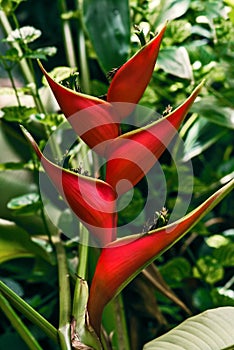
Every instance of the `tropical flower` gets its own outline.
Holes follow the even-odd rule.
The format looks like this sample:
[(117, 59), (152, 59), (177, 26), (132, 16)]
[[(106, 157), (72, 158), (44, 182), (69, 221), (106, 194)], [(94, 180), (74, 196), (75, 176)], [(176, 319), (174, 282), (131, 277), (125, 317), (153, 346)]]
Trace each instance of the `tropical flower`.
[(97, 264), (94, 276), (92, 281), (88, 305), (88, 309), (90, 321), (97, 334), (100, 334), (100, 329), (102, 312), (106, 304), (113, 298), (141, 271), (172, 245), (176, 243), (181, 238), (203, 217), (227, 195), (234, 187), (234, 180), (233, 179), (210, 197), (207, 200), (194, 210), (179, 220), (172, 223), (167, 226), (154, 230), (150, 231), (145, 234), (140, 234), (127, 237), (115, 241), (106, 246), (102, 251)]
[(116, 239), (116, 226), (117, 222), (116, 205), (116, 194), (112, 187), (107, 183), (103, 181), (78, 174), (62, 168), (51, 162), (45, 157), (32, 137), (22, 126), (21, 128), (41, 162), (48, 176), (60, 194), (79, 218), (98, 241), (103, 246)]
[[(68, 89), (54, 81), (40, 64), (42, 70), (63, 112), (75, 131), (91, 149), (106, 158), (106, 172), (105, 181), (86, 177), (61, 168), (48, 160), (42, 153), (31, 135), (23, 129), (24, 133), (34, 149), (46, 172), (57, 189), (73, 210), (94, 236), (104, 247), (101, 252), (93, 278), (87, 307), (91, 324), (95, 331), (99, 336), (102, 314), (105, 305), (123, 289), (126, 284), (159, 255), (173, 244), (187, 232), (233, 188), (234, 182), (230, 182), (214, 194), (196, 209), (179, 220), (164, 227), (141, 234), (127, 237), (123, 239), (117, 239), (117, 221), (116, 202), (118, 195), (121, 195), (137, 184), (152, 167), (172, 140), (186, 115), (201, 89), (203, 83), (197, 86), (189, 97), (177, 108), (166, 116), (146, 126), (122, 135), (120, 125), (121, 120), (133, 112), (150, 80), (158, 54), (160, 45), (166, 26), (164, 26), (157, 35), (117, 71), (111, 83), (107, 93), (107, 101)], [(125, 183), (116, 189), (121, 180), (129, 180)]]
[[(121, 120), (129, 115), (142, 96), (150, 80), (158, 54), (160, 46), (166, 26), (163, 26), (159, 33), (146, 45), (139, 51), (117, 71), (110, 85), (107, 95), (107, 101), (88, 95), (76, 92), (61, 85), (54, 81), (45, 70), (39, 61), (39, 64), (46, 78), (61, 109), (75, 131), (84, 141), (87, 145), (103, 156), (108, 143), (104, 143), (106, 147), (95, 147), (96, 146), (108, 140), (113, 139), (120, 135), (120, 131), (119, 124)], [(115, 103), (113, 108), (113, 102), (121, 102), (120, 104)], [(85, 114), (79, 113), (77, 113), (85, 110)]]

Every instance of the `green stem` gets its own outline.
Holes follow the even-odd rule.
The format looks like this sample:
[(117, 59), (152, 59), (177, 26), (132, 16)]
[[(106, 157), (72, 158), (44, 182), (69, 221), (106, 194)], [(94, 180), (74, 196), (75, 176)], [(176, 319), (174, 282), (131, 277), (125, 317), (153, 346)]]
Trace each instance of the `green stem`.
[(28, 304), (20, 297), (6, 285), (1, 281), (0, 282), (0, 290), (4, 295), (16, 308), (16, 309), (20, 312), (29, 320), (34, 324), (40, 328), (46, 335), (56, 343), (58, 344), (58, 334), (57, 329), (33, 308)]
[(72, 67), (72, 68), (77, 66), (75, 52), (72, 34), (69, 22), (69, 20), (62, 18), (62, 15), (67, 12), (66, 0), (58, 0), (58, 4), (59, 6), (61, 19), (62, 23), (63, 35), (65, 49), (67, 61), (70, 67)]
[(15, 84), (14, 79), (12, 74), (11, 69), (5, 67), (5, 68), (7, 72), (13, 88), (14, 90), (17, 101), (19, 107), (21, 107), (21, 104), (17, 89)]
[[(29, 66), (26, 60), (27, 59), (21, 59), (19, 63), (21, 69), (25, 79), (27, 83), (32, 83), (33, 81), (33, 77)], [(6, 34), (9, 35), (13, 30), (10, 24), (6, 15), (3, 11), (0, 10), (0, 22)], [(20, 58), (23, 54), (19, 44), (17, 42), (13, 42), (15, 43), (12, 43), (12, 47), (14, 47), (18, 51)]]
[(0, 292), (0, 307), (4, 313), (11, 323), (11, 324), (15, 329), (27, 345), (29, 349), (34, 350), (43, 350), (35, 338), (16, 313), (11, 306), (5, 297)]
[(77, 7), (79, 11), (80, 15), (79, 18), (79, 27), (78, 38), (79, 56), (80, 70), (81, 82), (81, 86), (85, 93), (88, 94), (90, 93), (90, 76), (89, 72), (86, 46), (85, 39), (85, 35), (84, 24), (82, 18), (83, 0), (77, 0)]
[(112, 326), (115, 330), (115, 333), (112, 342), (113, 349), (124, 350), (130, 350), (130, 346), (129, 341), (126, 321), (123, 301), (122, 294), (120, 293), (111, 301), (107, 307), (106, 312), (106, 314), (104, 311), (104, 327), (106, 323), (108, 328), (109, 317), (113, 318), (112, 319)]
[(81, 289), (82, 287), (79, 279), (86, 280), (87, 276), (87, 271), (88, 251), (88, 246), (89, 234), (86, 228), (80, 223), (80, 239), (83, 243), (79, 245), (78, 254), (79, 258), (79, 262), (77, 270), (77, 276), (80, 278), (77, 278), (74, 291), (73, 302), (73, 306), (72, 313), (75, 318), (76, 318), (80, 311), (80, 301)]
[(59, 286), (59, 329), (58, 331), (60, 340), (61, 348), (63, 350), (71, 350), (70, 320), (71, 322), (71, 302), (70, 289), (69, 276), (67, 266), (67, 262), (65, 249), (58, 236), (53, 236), (53, 240), (56, 251), (57, 257), (58, 268)]

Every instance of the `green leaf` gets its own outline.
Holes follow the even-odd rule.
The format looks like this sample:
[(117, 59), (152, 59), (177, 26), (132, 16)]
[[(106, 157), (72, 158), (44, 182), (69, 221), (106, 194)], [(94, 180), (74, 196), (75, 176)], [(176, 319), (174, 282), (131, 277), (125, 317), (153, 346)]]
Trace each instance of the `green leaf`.
[(0, 263), (13, 259), (18, 258), (26, 257), (39, 256), (48, 261), (49, 257), (45, 250), (31, 240), (30, 235), (25, 231), (14, 223), (6, 220), (0, 219)]
[(227, 128), (234, 129), (234, 109), (232, 108), (221, 105), (218, 99), (213, 96), (208, 96), (210, 97), (203, 98), (199, 101), (194, 103), (194, 104), (191, 109), (191, 111), (192, 111), (199, 114), (199, 115), (204, 117), (213, 123)]
[(159, 13), (157, 13), (156, 17), (154, 20), (154, 26), (156, 27), (160, 24), (164, 23), (165, 21), (174, 19), (180, 17), (184, 14), (186, 13), (189, 8), (190, 2), (190, 0), (163, 0), (159, 2)]
[(191, 159), (194, 157), (199, 155), (215, 143), (223, 136), (226, 134), (226, 128), (220, 126), (209, 122), (206, 118), (199, 116), (192, 125), (187, 132), (184, 144), (184, 156), (183, 160), (186, 161)]
[(191, 275), (191, 266), (189, 262), (185, 258), (180, 257), (172, 259), (165, 264), (161, 267), (160, 266), (160, 271), (163, 276), (168, 283), (179, 282), (188, 277)]
[(17, 215), (30, 215), (36, 212), (41, 206), (40, 198), (38, 193), (29, 193), (24, 195), (14, 198), (9, 201), (7, 205), (8, 209), (14, 210), (14, 214)]
[(10, 122), (16, 122), (20, 123), (24, 121), (28, 120), (31, 115), (31, 114), (36, 113), (36, 109), (31, 107), (19, 106), (14, 106), (10, 107), (6, 107), (2, 108), (3, 114), (2, 118)]
[(4, 163), (0, 163), (0, 171), (13, 170), (20, 170), (28, 168), (30, 168), (30, 165), (25, 163), (26, 162), (8, 162)]
[(222, 307), (215, 309), (206, 311), (196, 316), (189, 318), (177, 327), (167, 333), (148, 343), (143, 348), (143, 350), (196, 350), (200, 349), (205, 350), (223, 350), (231, 345), (233, 350), (234, 342), (234, 307)]
[[(63, 81), (68, 79), (75, 74), (76, 69), (74, 68), (64, 66), (60, 66), (55, 68), (49, 73), (52, 78), (57, 82), (60, 83)], [(43, 76), (42, 81), (45, 86), (48, 86), (48, 83), (45, 77), (46, 76)]]
[(83, 18), (89, 36), (102, 68), (107, 72), (123, 64), (127, 59), (129, 51), (130, 39), (130, 30), (129, 7), (128, 0), (102, 0), (98, 1), (94, 0), (88, 0), (83, 2)]
[(21, 42), (25, 44), (31, 43), (41, 36), (41, 31), (31, 26), (25, 26), (11, 32), (5, 40), (5, 41), (10, 42)]
[(222, 246), (214, 250), (213, 255), (221, 265), (225, 267), (229, 267), (234, 266), (234, 243), (229, 243), (228, 245)]
[(52, 56), (56, 54), (57, 52), (57, 48), (55, 47), (43, 47), (45, 48), (41, 48), (34, 50), (29, 50), (24, 56), (28, 58), (37, 59), (46, 59), (48, 55), (49, 56)]
[(0, 55), (0, 60), (4, 61), (6, 60), (14, 62), (17, 62), (21, 60), (21, 58), (17, 49), (15, 48), (11, 48), (7, 50), (4, 55)]
[(219, 261), (214, 258), (210, 256), (205, 256), (196, 261), (196, 265), (193, 269), (193, 271), (194, 277), (199, 278), (204, 280), (208, 283), (213, 284), (219, 281), (223, 278), (224, 274), (224, 270), (222, 266), (219, 262)]
[(193, 74), (189, 57), (187, 51), (185, 47), (169, 47), (167, 48), (161, 49), (161, 50), (158, 57), (157, 64), (166, 72), (175, 76), (177, 76), (181, 78), (192, 80), (193, 78)]

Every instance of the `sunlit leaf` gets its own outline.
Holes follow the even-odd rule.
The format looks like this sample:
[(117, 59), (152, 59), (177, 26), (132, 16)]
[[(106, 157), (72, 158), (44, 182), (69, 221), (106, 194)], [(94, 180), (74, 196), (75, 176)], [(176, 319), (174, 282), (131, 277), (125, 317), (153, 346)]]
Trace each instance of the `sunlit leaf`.
[(6, 121), (13, 122), (17, 122), (19, 123), (23, 121), (28, 120), (31, 115), (31, 114), (36, 113), (36, 109), (34, 108), (22, 106), (13, 106), (11, 107), (6, 107), (2, 108), (3, 116), (2, 116)]
[(200, 116), (193, 124), (189, 129), (186, 135), (184, 145), (184, 160), (186, 161), (194, 157), (199, 155), (211, 146), (216, 142), (223, 136), (227, 133), (225, 128), (210, 122), (205, 118)]
[(197, 260), (196, 265), (195, 267), (194, 265), (193, 271), (194, 277), (202, 279), (211, 284), (215, 283), (219, 281), (223, 278), (224, 274), (224, 270), (222, 266), (219, 262), (219, 261), (214, 258), (210, 256), (205, 256)]
[(25, 57), (29, 58), (38, 59), (46, 59), (48, 55), (50, 57), (56, 54), (57, 50), (56, 47), (43, 47), (45, 48), (40, 48), (35, 50), (31, 50), (25, 54)]
[(208, 96), (210, 97), (203, 98), (195, 103), (194, 104), (191, 110), (194, 112), (199, 113), (199, 115), (204, 117), (213, 123), (223, 126), (227, 128), (234, 129), (234, 110), (233, 108), (221, 105), (218, 99), (212, 96)]
[[(178, 350), (185, 350), (189, 349), (193, 350), (197, 349), (210, 350), (221, 350), (230, 346), (234, 346), (234, 335), (233, 331), (234, 327), (234, 307), (224, 307), (203, 312), (203, 313), (188, 319), (174, 329), (154, 340), (146, 344), (143, 348), (143, 350), (169, 350), (173, 349)], [(233, 347), (229, 348), (233, 350)]]
[(193, 74), (191, 65), (189, 57), (187, 50), (183, 47), (182, 46), (180, 47), (171, 47), (165, 48), (160, 51), (157, 63), (158, 63), (159, 67), (163, 69), (166, 72), (173, 75), (177, 76), (181, 78), (192, 80), (193, 78)]
[(31, 215), (31, 214), (36, 212), (41, 206), (40, 198), (38, 193), (30, 193), (14, 198), (9, 201), (7, 205), (8, 209), (10, 209), (14, 211), (14, 215)]
[(158, 7), (155, 10), (156, 15), (155, 16), (155, 20), (154, 25), (157, 26), (167, 20), (170, 20), (181, 17), (182, 15), (186, 13), (188, 9), (190, 4), (190, 0), (165, 0), (159, 2), (159, 12), (157, 12)]

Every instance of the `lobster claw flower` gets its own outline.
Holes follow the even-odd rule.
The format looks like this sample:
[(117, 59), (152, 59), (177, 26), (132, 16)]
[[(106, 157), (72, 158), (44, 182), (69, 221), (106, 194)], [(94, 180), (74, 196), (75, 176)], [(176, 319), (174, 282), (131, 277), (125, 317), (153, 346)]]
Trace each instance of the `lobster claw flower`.
[[(110, 103), (98, 98), (71, 90), (54, 81), (46, 71), (40, 62), (39, 63), (40, 67), (47, 80), (54, 95), (62, 111), (74, 130), (91, 149), (95, 147), (95, 151), (102, 156), (104, 151), (102, 144), (106, 146), (105, 141), (116, 138), (120, 134), (119, 125), (119, 119)], [(100, 147), (96, 146), (100, 144)]]
[(121, 119), (125, 118), (132, 112), (134, 108), (134, 104), (137, 104), (141, 98), (151, 78), (158, 55), (160, 46), (164, 33), (166, 29), (166, 25), (164, 25), (156, 36), (124, 64), (120, 68), (116, 73), (111, 83), (107, 93), (107, 101), (111, 103), (116, 102), (127, 103), (131, 103), (132, 105), (126, 106), (128, 105), (122, 106), (117, 104), (117, 109)]
[(73, 211), (90, 231), (101, 246), (105, 245), (116, 239), (116, 226), (117, 216), (115, 206), (116, 208), (116, 194), (110, 185), (103, 181), (89, 177), (74, 173), (68, 170), (62, 168), (54, 164), (45, 157), (28, 131), (21, 127), (24, 134), (40, 160), (43, 167), (55, 187)]
[[(52, 91), (62, 111), (76, 132), (90, 148), (94, 148), (98, 154), (103, 155), (108, 143), (104, 142), (114, 139), (120, 135), (120, 129), (119, 125), (120, 121), (131, 113), (143, 94), (150, 80), (155, 64), (158, 55), (159, 49), (166, 26), (164, 26), (158, 34), (119, 69), (113, 79), (108, 90), (107, 97), (107, 101), (71, 90), (54, 81), (39, 62), (40, 67), (47, 80)], [(113, 109), (112, 102), (123, 102), (122, 106), (117, 103)], [(82, 111), (85, 113), (80, 113)]]
[(110, 142), (105, 155), (107, 159), (106, 170), (106, 181), (114, 188), (118, 188), (118, 195), (120, 195), (127, 191), (141, 180), (152, 167), (167, 147), (175, 135), (187, 113), (201, 89), (204, 82), (201, 82), (188, 98), (176, 109), (165, 117), (158, 120), (146, 126), (120, 136)]
[(124, 238), (111, 243), (103, 249), (99, 258), (91, 286), (88, 304), (88, 309), (90, 321), (97, 334), (99, 334), (102, 314), (105, 305), (125, 287), (141, 270), (147, 266), (161, 254), (186, 234), (194, 225), (220, 202), (234, 187), (234, 179), (220, 189), (194, 210), (181, 219), (161, 228), (150, 231), (147, 233)]

